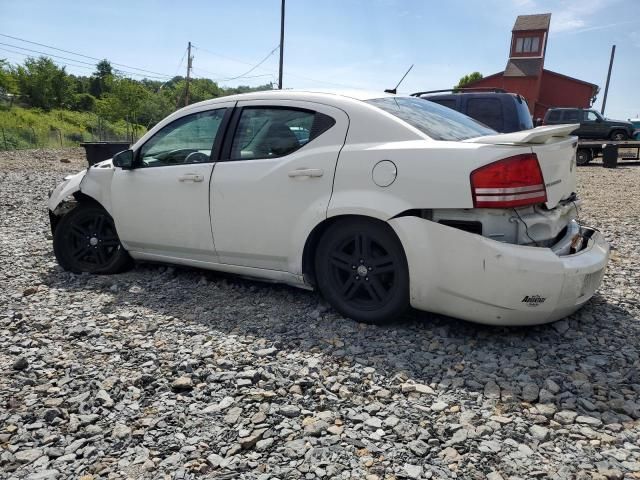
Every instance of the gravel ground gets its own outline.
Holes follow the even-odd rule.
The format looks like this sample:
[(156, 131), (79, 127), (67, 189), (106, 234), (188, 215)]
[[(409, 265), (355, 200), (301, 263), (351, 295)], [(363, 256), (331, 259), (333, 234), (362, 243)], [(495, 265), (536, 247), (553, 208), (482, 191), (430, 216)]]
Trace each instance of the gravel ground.
[(418, 313), (384, 329), (344, 320), (325, 305), (315, 293), (239, 279), (210, 272), (153, 265), (140, 265), (128, 273), (116, 276), (73, 275), (60, 270), (53, 256), (45, 202), (48, 191), (65, 175), (83, 167), (81, 150), (0, 152), (0, 476), (7, 478), (235, 478), (253, 479), (338, 478), (603, 479), (640, 478), (640, 269), (639, 265), (640, 165), (609, 170), (594, 166), (579, 169), (579, 192), (585, 203), (580, 220), (604, 230), (614, 249), (602, 289), (583, 309), (565, 320), (535, 328), (494, 328)]

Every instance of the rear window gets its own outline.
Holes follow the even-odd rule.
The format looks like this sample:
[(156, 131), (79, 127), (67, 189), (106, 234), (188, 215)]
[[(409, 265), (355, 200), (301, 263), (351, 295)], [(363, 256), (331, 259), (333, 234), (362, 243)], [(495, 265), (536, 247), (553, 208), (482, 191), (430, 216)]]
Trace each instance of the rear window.
[(547, 121), (560, 121), (561, 115), (561, 111), (552, 111), (548, 114)]
[(502, 131), (504, 124), (502, 105), (501, 100), (494, 98), (469, 98), (467, 102), (467, 115), (481, 122), (495, 130)]
[(367, 100), (366, 102), (387, 112), (399, 118), (427, 135), (434, 140), (447, 140), (452, 141), (461, 140), (498, 133), (465, 115), (451, 109), (423, 99), (403, 97), (386, 97), (377, 99)]

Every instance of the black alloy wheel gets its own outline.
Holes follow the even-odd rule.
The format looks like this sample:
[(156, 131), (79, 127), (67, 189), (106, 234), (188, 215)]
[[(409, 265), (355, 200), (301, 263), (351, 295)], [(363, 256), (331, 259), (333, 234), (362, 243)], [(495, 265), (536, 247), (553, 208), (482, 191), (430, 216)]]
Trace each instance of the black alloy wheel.
[(351, 221), (345, 220), (332, 225), (321, 238), (316, 257), (316, 272), (319, 289), (333, 307), (344, 315), (358, 321), (377, 324), (385, 323), (400, 315), (409, 307), (409, 283), (407, 262), (400, 241), (389, 226), (381, 222), (357, 219)]
[(54, 252), (59, 264), (66, 270), (78, 273), (84, 272), (109, 274), (120, 272), (130, 265), (131, 259), (120, 243), (113, 220), (109, 214), (100, 206), (92, 203), (85, 204), (81, 203), (62, 218), (57, 226), (54, 236)]

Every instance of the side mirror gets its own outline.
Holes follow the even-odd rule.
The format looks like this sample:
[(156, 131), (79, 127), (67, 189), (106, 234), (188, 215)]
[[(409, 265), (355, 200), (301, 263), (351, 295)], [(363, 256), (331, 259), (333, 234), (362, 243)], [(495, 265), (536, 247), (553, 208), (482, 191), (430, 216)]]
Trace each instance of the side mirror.
[(598, 117), (596, 120), (596, 122), (601, 123), (603, 121), (602, 118)]
[(114, 166), (119, 167), (123, 169), (133, 169), (133, 162), (134, 158), (133, 151), (129, 149), (130, 150), (125, 150), (115, 154), (112, 160)]

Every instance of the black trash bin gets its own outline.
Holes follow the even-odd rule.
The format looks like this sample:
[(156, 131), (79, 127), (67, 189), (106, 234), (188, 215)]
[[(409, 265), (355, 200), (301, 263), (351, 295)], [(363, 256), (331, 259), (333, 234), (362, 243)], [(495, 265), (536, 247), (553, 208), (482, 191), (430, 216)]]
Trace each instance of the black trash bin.
[(89, 165), (93, 165), (104, 160), (110, 159), (118, 152), (129, 149), (130, 144), (127, 142), (87, 142), (80, 144), (85, 150), (87, 160)]
[(605, 144), (602, 149), (603, 161), (603, 167), (608, 168), (617, 168), (618, 154), (618, 146), (614, 144)]

